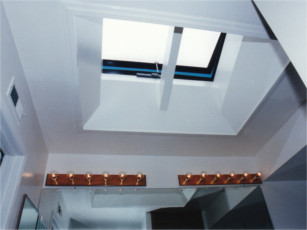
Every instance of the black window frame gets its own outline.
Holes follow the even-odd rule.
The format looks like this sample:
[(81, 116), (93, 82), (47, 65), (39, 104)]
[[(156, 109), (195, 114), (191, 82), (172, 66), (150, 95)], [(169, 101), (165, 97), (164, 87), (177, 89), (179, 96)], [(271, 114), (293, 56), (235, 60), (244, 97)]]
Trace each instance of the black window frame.
[[(226, 36), (226, 33), (221, 33), (207, 68), (196, 67), (182, 66), (177, 65), (176, 68), (174, 77), (175, 79), (192, 80), (205, 81), (209, 81), (213, 82), (223, 47)], [(126, 61), (110, 60), (102, 60), (101, 67), (101, 73), (111, 74), (130, 75), (135, 75), (135, 76), (139, 73), (145, 73), (149, 74), (153, 73), (157, 74), (157, 66), (160, 74), (162, 69), (162, 64), (151, 63), (137, 62)]]

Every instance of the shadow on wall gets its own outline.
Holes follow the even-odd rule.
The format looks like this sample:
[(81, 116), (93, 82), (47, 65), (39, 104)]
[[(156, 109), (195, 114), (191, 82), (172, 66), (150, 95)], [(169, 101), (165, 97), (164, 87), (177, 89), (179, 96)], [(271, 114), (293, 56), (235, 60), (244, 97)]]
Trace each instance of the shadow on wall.
[(306, 229), (306, 146), (295, 155), (268, 178), (262, 186), (262, 190), (270, 212), (273, 224), (275, 229)]
[(244, 199), (233, 209), (229, 212), (221, 219), (215, 224), (210, 228), (215, 229), (273, 229), (273, 227), (269, 213), (264, 198), (263, 194), (259, 186)]
[(156, 210), (151, 212), (152, 222), (152, 229), (233, 229), (273, 229), (273, 227), (267, 207), (260, 187), (227, 187), (229, 188), (218, 189), (210, 193), (204, 194), (204, 190), (198, 190), (190, 202), (183, 208), (169, 208)]

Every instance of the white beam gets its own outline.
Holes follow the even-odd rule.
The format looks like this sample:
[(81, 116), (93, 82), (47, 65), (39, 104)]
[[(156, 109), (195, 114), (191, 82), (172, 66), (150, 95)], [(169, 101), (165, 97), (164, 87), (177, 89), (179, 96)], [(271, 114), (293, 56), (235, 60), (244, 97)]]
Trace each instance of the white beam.
[(170, 29), (169, 36), (165, 52), (165, 56), (161, 75), (160, 92), (160, 96), (159, 100), (160, 104), (160, 110), (166, 111), (168, 108), (170, 98), (172, 90), (173, 79), (174, 77), (177, 60), (179, 52), (180, 45), (183, 29), (182, 27), (177, 27)]

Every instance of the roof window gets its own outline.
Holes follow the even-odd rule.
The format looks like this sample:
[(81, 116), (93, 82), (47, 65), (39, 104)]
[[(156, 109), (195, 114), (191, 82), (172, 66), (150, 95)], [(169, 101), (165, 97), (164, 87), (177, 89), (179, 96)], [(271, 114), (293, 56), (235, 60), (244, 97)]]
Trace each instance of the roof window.
[[(140, 22), (129, 21), (110, 19), (103, 19), (102, 40), (102, 51), (101, 55), (102, 61), (102, 73), (108, 73), (130, 75), (140, 75), (157, 78), (161, 72), (168, 40), (168, 35), (169, 31), (172, 27), (166, 25), (162, 25)], [(174, 79), (198, 80), (213, 81), (218, 62), (226, 34), (222, 33), (196, 29), (184, 28), (182, 35)]]

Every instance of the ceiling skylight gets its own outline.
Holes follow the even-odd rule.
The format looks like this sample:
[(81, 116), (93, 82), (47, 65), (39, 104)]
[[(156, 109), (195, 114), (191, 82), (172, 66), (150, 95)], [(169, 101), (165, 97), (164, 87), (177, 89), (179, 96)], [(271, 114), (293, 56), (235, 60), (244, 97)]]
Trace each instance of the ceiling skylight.
[(138, 22), (110, 19), (103, 19), (102, 38), (102, 59), (138, 62), (154, 63), (155, 62), (162, 63), (164, 58), (164, 53), (168, 36), (169, 26)]
[[(170, 26), (147, 23), (110, 19), (103, 19), (102, 50), (102, 54), (101, 56), (103, 60), (111, 60), (133, 62), (153, 63), (157, 62), (163, 64), (164, 58), (164, 54), (166, 47)], [(207, 68), (220, 35), (221, 33), (202, 30), (184, 28), (179, 53), (177, 64), (183, 66)]]
[(177, 61), (177, 65), (195, 67), (207, 68), (218, 40), (221, 33), (219, 32), (215, 32), (203, 30), (184, 28), (179, 51), (179, 55)]

